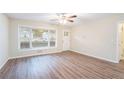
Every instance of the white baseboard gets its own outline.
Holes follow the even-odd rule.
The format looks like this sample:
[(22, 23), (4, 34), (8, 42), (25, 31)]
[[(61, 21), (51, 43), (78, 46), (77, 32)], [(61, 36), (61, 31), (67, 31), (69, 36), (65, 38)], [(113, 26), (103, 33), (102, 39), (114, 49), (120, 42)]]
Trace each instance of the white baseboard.
[(119, 63), (119, 62), (114, 60), (108, 59), (101, 57), (96, 56), (84, 53), (78, 52), (80, 51), (73, 50), (71, 49), (70, 51), (76, 52), (80, 54), (81, 54), (95, 58), (102, 60), (103, 60), (114, 63)]
[(13, 57), (9, 57), (9, 60), (12, 59), (20, 58), (29, 57), (41, 55), (51, 54), (55, 53), (59, 53), (63, 51), (55, 51), (53, 52), (41, 53), (32, 54), (28, 55), (18, 56)]
[(4, 65), (8, 62), (9, 58), (7, 58), (7, 59), (0, 67), (0, 71)]
[(9, 57), (0, 67), (0, 71), (2, 68), (9, 60), (17, 58), (21, 58), (34, 56), (43, 55), (48, 54), (59, 53), (63, 51), (56, 51), (52, 52), (42, 53), (33, 54), (21, 56)]
[[(42, 55), (48, 54), (59, 53), (63, 51), (56, 51), (54, 52), (44, 53), (40, 53), (27, 55), (22, 56), (10, 57), (6, 60), (7, 61), (3, 63), (0, 67), (0, 69), (9, 61), (7, 60), (18, 58), (29, 57), (33, 56)], [(70, 51), (76, 52), (80, 54), (87, 55), (85, 56), (90, 56), (94, 58), (96, 58), (102, 60), (109, 61), (107, 62), (120, 63), (117, 61), (108, 59), (96, 56), (91, 55), (84, 53), (82, 53), (78, 51), (70, 49)]]

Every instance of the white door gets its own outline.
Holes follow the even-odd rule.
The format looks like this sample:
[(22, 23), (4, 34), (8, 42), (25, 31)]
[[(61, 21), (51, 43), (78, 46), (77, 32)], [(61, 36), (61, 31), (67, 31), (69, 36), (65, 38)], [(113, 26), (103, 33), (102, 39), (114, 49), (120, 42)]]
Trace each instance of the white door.
[(63, 51), (69, 50), (70, 48), (70, 32), (68, 30), (64, 30), (63, 33)]

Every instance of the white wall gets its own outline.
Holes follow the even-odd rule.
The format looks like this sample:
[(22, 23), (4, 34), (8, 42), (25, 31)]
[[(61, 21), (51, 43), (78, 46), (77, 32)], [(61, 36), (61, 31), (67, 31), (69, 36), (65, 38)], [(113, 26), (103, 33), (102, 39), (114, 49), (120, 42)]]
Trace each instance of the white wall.
[[(24, 56), (41, 54), (51, 53), (58, 52), (62, 51), (62, 33), (63, 27), (58, 26), (56, 25), (52, 25), (45, 23), (43, 23), (39, 21), (34, 21), (22, 20), (12, 19), (11, 18), (10, 23), (11, 30), (9, 36), (10, 34), (10, 39), (9, 37), (10, 43), (9, 42), (10, 48), (10, 56), (11, 58), (16, 57)], [(23, 51), (19, 51), (18, 46), (18, 25), (23, 25), (37, 27), (41, 27), (45, 28), (49, 29), (47, 28), (52, 28), (57, 30), (57, 42), (58, 40), (57, 44), (57, 48), (51, 49), (41, 50), (37, 50)], [(63, 29), (67, 29), (69, 28), (65, 28)]]
[(117, 37), (118, 26), (119, 22), (124, 21), (124, 15), (118, 14), (119, 15), (115, 15), (107, 17), (97, 20), (90, 21), (85, 23), (83, 23), (79, 26), (72, 28), (71, 39), (71, 50), (76, 51), (80, 53), (88, 55), (102, 59), (107, 60), (113, 62), (118, 62), (117, 47), (118, 46)]
[(0, 15), (0, 69), (1, 69), (3, 65), (7, 62), (8, 58), (8, 22), (9, 24), (8, 19), (5, 15), (1, 14)]

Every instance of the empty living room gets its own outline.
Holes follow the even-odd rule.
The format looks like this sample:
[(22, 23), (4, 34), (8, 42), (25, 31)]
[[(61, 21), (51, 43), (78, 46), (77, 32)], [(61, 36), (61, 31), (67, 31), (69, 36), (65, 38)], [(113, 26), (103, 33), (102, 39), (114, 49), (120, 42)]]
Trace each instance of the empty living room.
[(63, 13), (5, 13), (1, 13), (0, 16), (0, 57), (0, 78), (3, 79), (119, 79), (124, 78), (124, 28), (123, 30), (124, 24), (124, 14), (122, 13)]
[(124, 93), (124, 29), (124, 0), (1, 0), (0, 3), (0, 93)]

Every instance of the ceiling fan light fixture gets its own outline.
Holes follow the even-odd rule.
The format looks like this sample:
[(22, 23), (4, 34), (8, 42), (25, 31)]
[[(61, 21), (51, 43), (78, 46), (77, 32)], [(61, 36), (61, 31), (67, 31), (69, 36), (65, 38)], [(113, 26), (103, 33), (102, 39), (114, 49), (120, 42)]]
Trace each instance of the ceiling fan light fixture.
[(63, 20), (63, 24), (66, 24), (67, 22), (67, 20)]
[(59, 22), (61, 24), (66, 24), (67, 22), (67, 20), (60, 19)]
[(75, 18), (77, 17), (77, 15), (65, 13), (56, 13), (57, 17), (57, 18), (52, 21), (56, 20), (54, 21), (58, 20), (56, 21), (59, 22), (61, 24), (73, 23)]

